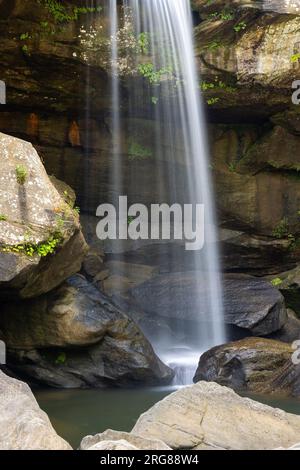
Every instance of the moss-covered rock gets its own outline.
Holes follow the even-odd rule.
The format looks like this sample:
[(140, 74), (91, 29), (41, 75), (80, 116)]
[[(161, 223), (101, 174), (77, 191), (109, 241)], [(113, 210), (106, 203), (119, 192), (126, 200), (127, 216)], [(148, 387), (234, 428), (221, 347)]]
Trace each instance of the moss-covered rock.
[(0, 154), (1, 158), (0, 181), (0, 280), (0, 295), (17, 294), (22, 297), (33, 297), (49, 291), (60, 284), (66, 278), (79, 270), (86, 251), (86, 245), (80, 227), (78, 215), (60, 194), (50, 180), (37, 153), (30, 143), (0, 133)]

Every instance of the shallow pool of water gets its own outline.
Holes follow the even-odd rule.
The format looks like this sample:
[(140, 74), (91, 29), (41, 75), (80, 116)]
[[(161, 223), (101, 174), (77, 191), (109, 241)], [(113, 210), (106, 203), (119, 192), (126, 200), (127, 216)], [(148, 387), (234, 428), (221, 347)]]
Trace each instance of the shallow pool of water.
[[(122, 431), (130, 431), (140, 415), (176, 389), (168, 387), (122, 390), (117, 389), (101, 390), (39, 390), (34, 393), (41, 407), (48, 415), (56, 431), (71, 444), (73, 448), (77, 448), (82, 438), (87, 435), (102, 432), (109, 428)], [(288, 412), (300, 415), (300, 400), (292, 399), (281, 399), (273, 397), (250, 396), (251, 398), (274, 407), (280, 408)]]
[(82, 438), (87, 435), (102, 432), (109, 428), (122, 431), (131, 431), (139, 416), (174, 390), (174, 388), (166, 387), (158, 388), (121, 390), (117, 389), (101, 390), (43, 390), (35, 391), (35, 396), (40, 406), (48, 415), (54, 427), (59, 435), (65, 439), (75, 448), (77, 448)]

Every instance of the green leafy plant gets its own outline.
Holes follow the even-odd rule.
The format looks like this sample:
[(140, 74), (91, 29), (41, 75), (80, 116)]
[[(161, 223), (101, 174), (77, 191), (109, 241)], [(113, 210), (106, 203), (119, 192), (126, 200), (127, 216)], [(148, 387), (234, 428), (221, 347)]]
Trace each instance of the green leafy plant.
[(290, 59), (291, 62), (293, 63), (297, 63), (300, 59), (300, 53), (299, 53), (292, 55)]
[(0, 221), (7, 221), (8, 220), (7, 216), (0, 214)]
[(22, 52), (26, 55), (30, 55), (29, 53), (29, 49), (27, 45), (23, 45), (21, 48)]
[(30, 39), (31, 39), (31, 37), (29, 33), (27, 31), (26, 33), (22, 33), (20, 36), (20, 40), (23, 41)]
[(49, 236), (48, 240), (44, 242), (37, 244), (25, 241), (22, 243), (15, 245), (6, 245), (0, 246), (0, 251), (3, 252), (9, 253), (24, 254), (29, 257), (33, 257), (33, 256), (37, 255), (41, 257), (45, 257), (55, 252), (57, 248), (61, 243), (63, 239), (62, 235), (59, 231)]
[(137, 41), (139, 48), (139, 50), (142, 54), (146, 55), (149, 53), (149, 49), (150, 43), (149, 33), (145, 32), (143, 32), (139, 34)]
[(228, 170), (233, 173), (236, 172), (237, 168), (237, 164), (236, 162), (232, 162), (228, 164)]
[(64, 365), (66, 363), (67, 359), (66, 353), (65, 352), (61, 352), (57, 357), (55, 360), (55, 364), (58, 365)]
[(20, 164), (21, 165), (17, 165), (15, 171), (18, 184), (23, 185), (24, 185), (27, 179), (28, 175), (27, 169), (22, 165)]
[(167, 67), (156, 70), (153, 63), (147, 63), (145, 64), (140, 64), (138, 67), (138, 71), (142, 76), (148, 80), (150, 84), (158, 84), (161, 82), (164, 77), (169, 76), (172, 74), (172, 69), (171, 67)]
[(53, 18), (55, 22), (60, 23), (74, 21), (78, 19), (80, 15), (90, 13), (99, 12), (103, 9), (101, 6), (95, 7), (82, 7), (74, 6), (76, 7), (66, 6), (60, 1), (56, 0), (38, 0), (38, 3), (45, 7)]
[(202, 91), (208, 91), (213, 89), (216, 90), (223, 90), (231, 93), (236, 91), (236, 88), (232, 87), (232, 86), (227, 84), (221, 80), (220, 80), (216, 77), (215, 81), (213, 82), (209, 82), (203, 81), (200, 83), (200, 87)]
[(136, 142), (131, 142), (129, 148), (128, 155), (129, 153), (129, 160), (144, 160), (152, 157), (152, 150), (145, 147)]
[(216, 19), (224, 21), (231, 21), (235, 16), (234, 12), (230, 10), (223, 10), (220, 12), (212, 12), (208, 17), (208, 19), (212, 20)]
[(233, 28), (235, 32), (239, 32), (245, 30), (247, 26), (247, 23), (243, 21), (234, 26), (234, 28)]
[(216, 97), (213, 97), (209, 99), (208, 98), (207, 103), (210, 107), (211, 106), (219, 102), (220, 98)]
[(283, 283), (282, 278), (281, 280), (278, 276), (277, 278), (274, 278), (271, 282), (271, 283), (273, 287), (277, 287)]
[(289, 233), (289, 227), (288, 220), (287, 218), (283, 218), (276, 226), (273, 230), (272, 234), (275, 238), (280, 239), (288, 237)]
[(214, 50), (218, 48), (222, 45), (221, 42), (222, 41), (214, 40), (207, 44), (204, 48), (210, 50)]

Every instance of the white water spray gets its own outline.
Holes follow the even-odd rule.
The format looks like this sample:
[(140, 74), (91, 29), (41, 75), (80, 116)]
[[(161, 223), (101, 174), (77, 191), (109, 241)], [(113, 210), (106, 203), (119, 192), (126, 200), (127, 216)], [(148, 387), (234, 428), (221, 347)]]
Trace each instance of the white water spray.
[[(205, 121), (203, 114), (194, 52), (192, 14), (189, 0), (123, 0), (123, 10), (132, 15), (133, 33), (142, 51), (137, 55), (133, 67), (135, 74), (143, 76), (144, 80), (141, 86), (132, 79), (129, 110), (133, 118), (141, 114), (150, 116), (155, 122), (155, 157), (158, 186), (162, 199), (167, 196), (170, 202), (196, 203), (205, 205), (205, 235), (206, 241), (205, 248), (190, 262), (194, 277), (199, 286), (197, 304), (199, 308), (199, 322), (180, 322), (179, 328), (186, 329), (183, 347), (171, 336), (166, 333), (159, 334), (154, 346), (161, 357), (178, 371), (177, 382), (191, 382), (192, 372), (186, 374), (184, 370), (194, 370), (201, 352), (223, 342), (225, 338), (223, 316), (219, 259), (216, 243), (215, 214), (211, 180), (208, 163), (208, 152)], [(119, 96), (118, 81), (113, 73), (114, 135), (115, 142), (119, 142)], [(181, 158), (185, 171), (179, 174), (168, 171), (171, 165), (178, 166), (178, 140), (180, 140)], [(116, 9), (116, 0), (111, 0), (112, 30), (116, 29), (115, 13)], [(117, 41), (112, 40), (112, 65), (118, 60)], [(168, 146), (168, 163), (165, 162), (166, 142)], [(204, 281), (206, 288), (199, 289)], [(136, 184), (133, 174), (132, 184)]]

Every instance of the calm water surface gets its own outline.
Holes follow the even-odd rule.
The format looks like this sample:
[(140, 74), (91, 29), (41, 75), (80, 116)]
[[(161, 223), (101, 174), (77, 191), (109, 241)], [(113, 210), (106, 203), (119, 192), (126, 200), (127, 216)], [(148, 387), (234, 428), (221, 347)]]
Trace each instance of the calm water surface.
[[(168, 387), (156, 388), (120, 390), (40, 390), (34, 393), (41, 407), (48, 415), (58, 434), (67, 440), (76, 449), (82, 438), (87, 435), (102, 432), (109, 428), (122, 431), (130, 431), (140, 415), (176, 389)], [(300, 400), (292, 399), (280, 399), (272, 397), (252, 396), (251, 398), (274, 407), (280, 408), (288, 412), (300, 415)]]

